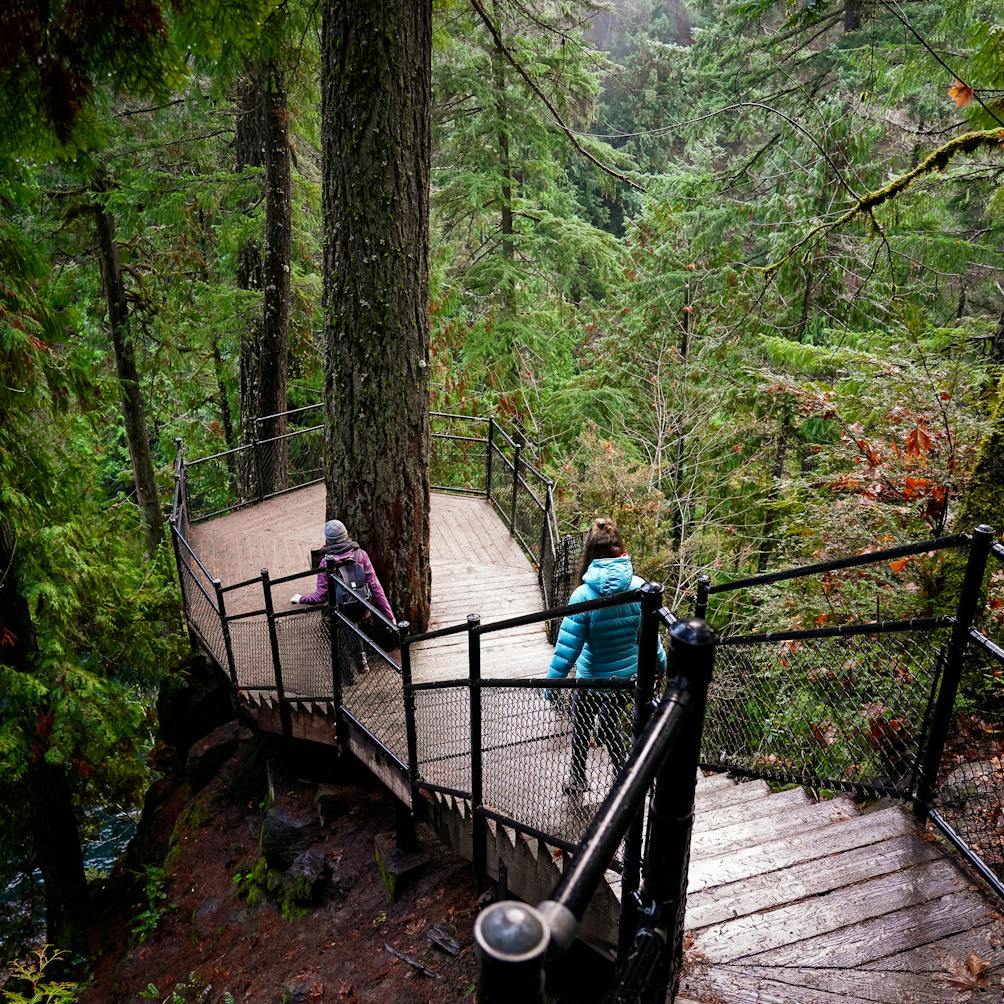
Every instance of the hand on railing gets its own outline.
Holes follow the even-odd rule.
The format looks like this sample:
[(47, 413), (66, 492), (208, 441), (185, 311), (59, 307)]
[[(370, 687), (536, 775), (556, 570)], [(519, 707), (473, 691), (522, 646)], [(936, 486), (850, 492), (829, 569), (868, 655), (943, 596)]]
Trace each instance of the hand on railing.
[(296, 593), (291, 596), (289, 600), (290, 604), (299, 604), (301, 601), (301, 594)]

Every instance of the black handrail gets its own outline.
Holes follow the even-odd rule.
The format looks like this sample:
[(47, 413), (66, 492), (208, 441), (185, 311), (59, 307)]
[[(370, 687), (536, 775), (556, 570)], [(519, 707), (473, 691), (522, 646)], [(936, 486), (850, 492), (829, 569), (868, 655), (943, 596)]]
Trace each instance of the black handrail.
[[(654, 1004), (663, 1000), (677, 973), (682, 952), (682, 916), (685, 905), (687, 864), (701, 729), (714, 655), (715, 633), (701, 620), (674, 623), (670, 636), (670, 672), (675, 675), (617, 781), (590, 824), (580, 846), (549, 899), (536, 908), (506, 900), (489, 907), (476, 918), (475, 935), (481, 964), (480, 999), (484, 1004), (541, 1004), (544, 988), (543, 972), (549, 949), (553, 955), (570, 947), (581, 919), (620, 842), (658, 774), (655, 799), (650, 809), (650, 838), (640, 902), (633, 916), (643, 918), (627, 940), (632, 944), (615, 985), (639, 987), (637, 995), (617, 999)], [(638, 952), (640, 944), (657, 944), (658, 951)], [(677, 747), (679, 752), (670, 764), (669, 753)]]
[(830, 561), (709, 585), (708, 594), (716, 594), (741, 589), (772, 584), (782, 581), (881, 562), (954, 547), (964, 546), (970, 541), (967, 533), (948, 536)]
[(736, 646), (784, 641), (883, 634), (920, 630), (930, 630), (951, 626), (956, 619), (950, 615), (923, 617), (886, 621), (839, 625), (822, 628), (781, 630), (783, 631), (740, 635), (723, 635), (718, 643), (722, 646)]

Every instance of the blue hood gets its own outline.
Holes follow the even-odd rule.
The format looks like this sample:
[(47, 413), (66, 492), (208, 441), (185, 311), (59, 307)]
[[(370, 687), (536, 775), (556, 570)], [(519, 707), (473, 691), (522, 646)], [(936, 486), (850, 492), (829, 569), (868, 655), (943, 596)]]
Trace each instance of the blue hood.
[(615, 558), (596, 559), (592, 561), (583, 578), (583, 582), (602, 597), (625, 591), (630, 588), (633, 575), (633, 568), (630, 557), (626, 554)]

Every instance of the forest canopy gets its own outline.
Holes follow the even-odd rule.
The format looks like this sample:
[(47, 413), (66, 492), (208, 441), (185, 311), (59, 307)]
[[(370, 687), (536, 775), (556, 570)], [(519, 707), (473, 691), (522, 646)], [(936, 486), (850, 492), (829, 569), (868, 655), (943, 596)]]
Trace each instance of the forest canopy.
[[(495, 416), (521, 435), (557, 488), (563, 532), (576, 532), (602, 511), (619, 522), (640, 573), (665, 583), (670, 607), (691, 593), (697, 575), (730, 576), (968, 529), (978, 521), (1004, 527), (1004, 188), (1004, 1), (864, 0), (438, 0), (432, 6), (431, 147), (428, 194), (428, 345), (417, 364), (433, 410)], [(322, 155), (322, 5), (286, 0), (32, 4), (20, 0), (0, 10), (0, 700), (0, 784), (8, 801), (30, 788), (39, 809), (75, 817), (86, 841), (88, 805), (134, 801), (146, 780), (153, 693), (185, 648), (163, 517), (179, 438), (190, 456), (213, 454), (286, 429), (275, 415), (325, 398), (326, 321), (340, 306), (324, 272), (334, 230)], [(938, 610), (952, 569), (932, 559), (890, 569), (890, 593)], [(50, 861), (66, 909), (50, 914), (50, 938), (73, 942), (74, 911), (87, 896), (82, 866), (64, 874)], [(44, 857), (30, 819), (4, 819), (0, 839), (11, 871)], [(231, 474), (251, 491), (274, 474), (242, 467)]]

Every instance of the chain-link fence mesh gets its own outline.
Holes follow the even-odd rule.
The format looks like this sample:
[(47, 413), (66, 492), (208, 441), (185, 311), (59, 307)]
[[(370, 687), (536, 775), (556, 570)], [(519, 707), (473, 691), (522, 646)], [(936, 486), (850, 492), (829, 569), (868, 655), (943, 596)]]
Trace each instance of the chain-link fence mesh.
[(237, 686), (241, 689), (270, 690), (275, 689), (276, 684), (266, 615), (262, 612), (228, 620)]
[(523, 686), (513, 680), (512, 685), (485, 687), (482, 691), (483, 798), (486, 807), (540, 831), (576, 844), (612, 785), (630, 750), (633, 693), (630, 681), (618, 688), (582, 689), (572, 683), (545, 689)]
[(213, 456), (185, 462), (189, 518), (194, 522), (248, 503), (258, 499), (257, 482), (248, 485), (244, 471), (253, 468), (254, 457), (250, 444)]
[[(514, 479), (514, 468), (512, 460), (507, 457), (497, 438), (491, 445), (491, 485), (489, 499), (507, 529), (512, 529), (512, 522), (511, 517)], [(507, 451), (512, 455), (512, 449)]]
[[(208, 590), (213, 588), (197, 565), (191, 564), (182, 559), (179, 568), (179, 577), (188, 623), (197, 634), (214, 659), (223, 667), (228, 666), (222, 624), (213, 593)], [(179, 547), (179, 553), (183, 553), (183, 548)]]
[(470, 692), (467, 685), (416, 690), (415, 695), (415, 713), (417, 744), (417, 762), (419, 777), (430, 783), (469, 793), (471, 789)]
[(287, 697), (311, 700), (332, 700), (334, 691), (332, 675), (330, 629), (327, 610), (322, 606), (304, 606), (294, 610), (278, 614), (274, 619), (284, 693)]
[(940, 769), (934, 806), (954, 830), (1000, 879), (1004, 882), (1004, 659), (974, 643), (970, 643), (967, 653), (963, 693), (957, 701), (951, 729)]
[(262, 495), (266, 498), (284, 491), (323, 480), (324, 474), (323, 459), (323, 426), (317, 425), (302, 429), (294, 429), (281, 436), (260, 440), (254, 448), (258, 458)]
[(433, 413), (430, 417), (432, 433), (429, 474), (430, 484), (434, 490), (462, 491), (466, 493), (483, 494), (486, 488), (487, 439), (486, 435), (487, 421), (480, 418)]
[(853, 785), (909, 796), (916, 759), (924, 738), (933, 685), (947, 629), (734, 644), (728, 638), (718, 649), (702, 745), (702, 761), (719, 769), (739, 769), (782, 780), (822, 787)]
[(344, 707), (379, 742), (403, 762), (407, 762), (407, 744), (402, 685), (397, 652), (385, 652), (372, 641), (370, 635), (380, 636), (379, 625), (372, 623), (355, 626), (337, 614), (333, 626), (336, 632), (338, 656), (342, 674)]

